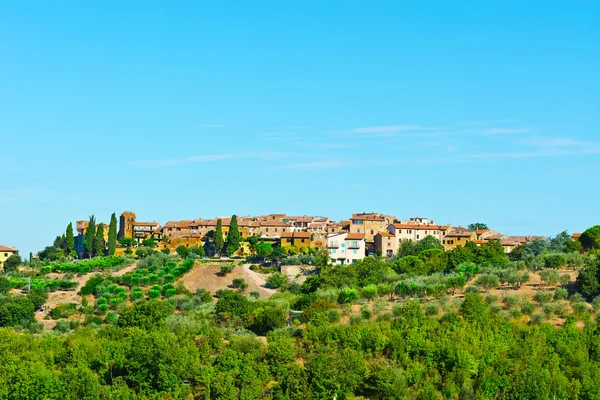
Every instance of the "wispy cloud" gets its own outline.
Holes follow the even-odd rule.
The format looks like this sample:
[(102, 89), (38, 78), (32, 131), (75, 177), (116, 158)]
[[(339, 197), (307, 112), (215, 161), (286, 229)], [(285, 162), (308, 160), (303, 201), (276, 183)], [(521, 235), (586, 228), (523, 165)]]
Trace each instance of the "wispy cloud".
[(518, 128), (489, 128), (481, 130), (482, 133), (490, 135), (507, 135), (516, 134), (529, 133), (533, 131), (533, 128), (520, 127)]
[(385, 135), (394, 134), (399, 132), (430, 131), (440, 129), (439, 127), (428, 127), (416, 125), (386, 125), (384, 126), (378, 126), (355, 128), (337, 131), (332, 131), (329, 133), (340, 135), (366, 134), (381, 135)]
[(203, 163), (219, 161), (242, 157), (238, 154), (208, 154), (206, 155), (201, 155), (189, 157), (172, 159), (152, 160), (137, 160), (128, 163), (139, 168), (152, 168), (184, 164), (197, 163)]
[(298, 170), (311, 169), (325, 169), (345, 167), (350, 165), (350, 162), (338, 161), (314, 161), (310, 162), (307, 162), (276, 166), (269, 169), (275, 170), (290, 169)]
[(220, 128), (224, 128), (228, 126), (229, 125), (223, 124), (199, 124), (195, 125), (191, 125), (190, 127), (194, 128), (211, 129)]

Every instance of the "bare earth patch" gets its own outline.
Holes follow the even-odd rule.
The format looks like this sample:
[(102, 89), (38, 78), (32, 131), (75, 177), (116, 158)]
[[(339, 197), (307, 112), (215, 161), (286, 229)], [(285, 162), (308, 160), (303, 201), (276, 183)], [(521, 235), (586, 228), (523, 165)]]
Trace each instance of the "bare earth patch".
[(266, 284), (266, 276), (262, 274), (250, 270), (250, 264), (234, 267), (233, 271), (225, 276), (221, 276), (220, 271), (220, 265), (200, 264), (196, 264), (193, 269), (182, 277), (179, 281), (183, 283), (186, 288), (192, 292), (194, 292), (202, 287), (214, 295), (219, 289), (231, 289), (232, 280), (235, 278), (243, 278), (248, 284), (247, 294), (253, 291), (258, 291), (261, 297), (269, 297), (277, 291), (263, 286)]

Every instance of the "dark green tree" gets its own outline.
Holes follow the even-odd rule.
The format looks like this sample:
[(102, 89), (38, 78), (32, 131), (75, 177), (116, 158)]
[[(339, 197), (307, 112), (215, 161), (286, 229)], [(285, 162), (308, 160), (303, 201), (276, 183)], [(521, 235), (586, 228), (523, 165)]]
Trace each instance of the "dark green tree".
[(74, 250), (74, 239), (73, 228), (72, 223), (69, 223), (67, 229), (66, 228), (65, 243), (65, 255), (70, 256)]
[(89, 220), (87, 229), (85, 233), (84, 241), (84, 245), (87, 255), (91, 258), (94, 252), (94, 242), (96, 234), (96, 223), (94, 215), (92, 215)]
[(429, 235), (419, 241), (415, 244), (415, 249), (417, 254), (427, 250), (436, 249), (442, 249), (444, 248), (440, 241), (432, 235)]
[(176, 249), (176, 251), (181, 258), (187, 258), (190, 253), (190, 249), (187, 247), (183, 245), (179, 245)]
[(220, 255), (222, 252), (224, 245), (224, 241), (222, 229), (222, 221), (221, 219), (217, 219), (216, 230), (215, 228), (214, 238), (214, 242), (213, 242), (215, 254)]
[(4, 271), (5, 273), (10, 272), (15, 272), (22, 263), (22, 261), (21, 257), (17, 254), (12, 255), (6, 259), (3, 265)]
[(589, 228), (581, 234), (579, 240), (582, 246), (586, 249), (600, 249), (600, 225), (596, 225)]
[(94, 240), (94, 255), (96, 256), (100, 256), (104, 255), (105, 248), (104, 233), (104, 227), (103, 223), (100, 223), (97, 228), (96, 233)]
[(31, 288), (30, 292), (27, 294), (27, 298), (33, 303), (34, 307), (36, 310), (40, 308), (48, 299), (48, 295), (45, 290), (46, 289), (40, 288)]
[(114, 255), (116, 250), (117, 232), (117, 220), (115, 212), (111, 215), (111, 219), (109, 227), (108, 238), (108, 253), (109, 257)]
[(467, 229), (470, 231), (483, 230), (489, 229), (487, 225), (488, 224), (478, 222), (467, 225)]
[(237, 217), (234, 213), (231, 218), (227, 242), (226, 247), (226, 251), (228, 256), (232, 256), (240, 247), (240, 234), (237, 221)]

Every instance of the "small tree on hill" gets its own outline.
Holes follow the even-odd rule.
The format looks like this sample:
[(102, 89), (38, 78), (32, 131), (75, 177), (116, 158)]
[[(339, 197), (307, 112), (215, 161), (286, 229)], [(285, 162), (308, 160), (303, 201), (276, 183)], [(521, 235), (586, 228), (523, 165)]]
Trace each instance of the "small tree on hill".
[(97, 256), (102, 256), (104, 253), (105, 248), (104, 233), (104, 226), (102, 223), (98, 225), (94, 241), (94, 255)]
[(224, 245), (224, 241), (222, 229), (222, 220), (217, 218), (217, 222), (214, 237), (214, 250), (217, 255), (220, 255), (223, 249)]
[(96, 227), (95, 218), (93, 214), (89, 220), (87, 229), (85, 233), (84, 242), (84, 246), (88, 257), (92, 258), (94, 251), (94, 241), (96, 234)]
[(237, 221), (237, 217), (234, 213), (231, 218), (228, 237), (227, 241), (226, 250), (228, 256), (232, 256), (240, 247), (240, 234)]
[(117, 230), (117, 222), (116, 215), (114, 212), (111, 216), (111, 219), (109, 227), (108, 238), (108, 253), (109, 257), (114, 255), (116, 250)]
[(71, 255), (74, 250), (74, 239), (73, 228), (72, 223), (69, 223), (67, 229), (66, 228), (65, 243), (65, 253), (67, 256)]

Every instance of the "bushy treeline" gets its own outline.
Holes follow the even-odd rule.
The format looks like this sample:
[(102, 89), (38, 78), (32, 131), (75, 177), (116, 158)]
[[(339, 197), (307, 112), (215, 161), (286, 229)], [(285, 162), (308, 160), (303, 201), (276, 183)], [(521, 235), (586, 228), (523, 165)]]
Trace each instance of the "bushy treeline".
[(40, 273), (45, 274), (51, 272), (69, 272), (83, 274), (102, 269), (112, 269), (121, 266), (127, 262), (126, 258), (113, 256), (109, 256), (107, 257), (101, 257), (74, 262), (58, 262), (45, 265), (40, 268)]
[[(527, 326), (513, 323), (491, 309), (479, 294), (468, 294), (459, 308), (437, 316), (427, 316), (422, 304), (412, 301), (399, 305), (382, 318), (342, 325), (323, 320), (307, 323), (305, 328), (288, 327), (270, 330), (265, 344), (249, 332), (224, 322), (234, 314), (239, 316), (256, 315), (259, 308), (276, 307), (281, 300), (253, 304), (234, 291), (223, 294), (215, 306), (202, 301), (175, 316), (173, 305), (165, 301), (141, 301), (123, 309), (117, 322), (99, 329), (82, 328), (65, 335), (34, 336), (0, 328), (0, 398), (93, 399), (175, 398), (248, 399), (269, 397), (277, 399), (309, 399), (362, 397), (396, 399), (449, 398), (474, 399), (592, 399), (600, 396), (600, 337), (597, 324), (590, 320), (582, 330), (570, 322), (560, 329), (547, 324)], [(246, 320), (270, 320), (269, 316), (239, 319), (241, 323)]]

